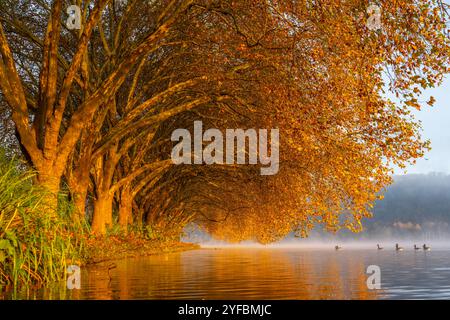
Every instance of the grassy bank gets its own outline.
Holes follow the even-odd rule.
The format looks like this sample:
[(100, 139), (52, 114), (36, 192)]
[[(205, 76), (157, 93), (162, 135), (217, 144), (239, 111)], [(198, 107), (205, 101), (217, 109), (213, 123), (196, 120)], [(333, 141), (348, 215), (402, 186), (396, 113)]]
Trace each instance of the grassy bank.
[(106, 236), (98, 237), (91, 235), (87, 224), (75, 223), (72, 219), (73, 206), (66, 196), (59, 195), (57, 211), (47, 204), (52, 195), (34, 183), (35, 174), (17, 159), (9, 158), (0, 148), (0, 287), (16, 287), (24, 285), (41, 285), (65, 279), (68, 265), (87, 265), (130, 257), (140, 256), (194, 249), (199, 246), (184, 243), (162, 236), (157, 237), (146, 230), (136, 230), (125, 233), (116, 230)]
[(11, 285), (16, 286), (21, 284), (42, 283), (61, 280), (65, 277), (66, 266), (80, 261), (83, 248), (82, 242), (84, 230), (83, 226), (71, 224), (70, 217), (70, 205), (62, 198), (57, 213), (47, 205), (50, 194), (33, 183), (35, 175), (32, 171), (28, 170), (16, 159), (7, 157), (4, 152), (0, 150), (0, 285)]
[(149, 240), (136, 235), (128, 235), (124, 236), (110, 236), (102, 238), (96, 238), (94, 237), (87, 240), (82, 263), (86, 265), (90, 265), (99, 263), (133, 257), (154, 255), (164, 253), (170, 253), (196, 249), (198, 249), (199, 245), (190, 243), (186, 243), (175, 241)]

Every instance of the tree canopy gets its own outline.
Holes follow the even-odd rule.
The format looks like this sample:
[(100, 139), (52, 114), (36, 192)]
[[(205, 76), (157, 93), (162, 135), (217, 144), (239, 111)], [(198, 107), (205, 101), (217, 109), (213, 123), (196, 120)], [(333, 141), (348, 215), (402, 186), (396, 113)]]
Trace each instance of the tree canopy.
[[(361, 219), (371, 215), (371, 207), (391, 180), (393, 166), (403, 167), (423, 155), (430, 145), (420, 137), (420, 126), (410, 111), (434, 104), (432, 100), (421, 103), (420, 94), (426, 89), (438, 85), (450, 68), (449, 5), (439, 0), (379, 1), (382, 26), (376, 31), (366, 24), (373, 13), (366, 11), (371, 3), (363, 0), (298, 1), (210, 0), (115, 1), (5, 0), (0, 3), (0, 102), (3, 134), (10, 141), (15, 134), (21, 151), (38, 174), (36, 181), (57, 195), (66, 185), (76, 205), (73, 222), (88, 219), (94, 233), (102, 234), (117, 221), (126, 229), (130, 224), (145, 225), (159, 232), (179, 235), (186, 223), (195, 222), (217, 238), (233, 241), (252, 239), (265, 243), (277, 240), (294, 231), (304, 237), (315, 224), (322, 224), (331, 232), (343, 227), (355, 231), (361, 230)], [(194, 121), (199, 121), (207, 128), (216, 128), (223, 132), (228, 128), (278, 128), (280, 132), (279, 173), (273, 176), (260, 176), (260, 165), (174, 165), (170, 158), (172, 148), (171, 133), (178, 128), (192, 130)], [(81, 9), (80, 30), (67, 28), (67, 8), (74, 3)], [(399, 101), (389, 100), (389, 94), (395, 95)], [(55, 197), (47, 200), (57, 206)]]

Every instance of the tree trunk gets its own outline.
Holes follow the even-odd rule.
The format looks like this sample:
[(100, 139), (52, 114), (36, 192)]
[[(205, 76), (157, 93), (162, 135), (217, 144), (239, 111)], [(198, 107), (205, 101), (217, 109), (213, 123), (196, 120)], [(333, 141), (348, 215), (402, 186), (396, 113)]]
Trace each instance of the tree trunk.
[(108, 195), (101, 194), (94, 202), (94, 213), (92, 225), (92, 233), (99, 235), (105, 235), (107, 228), (112, 226), (112, 205), (113, 197)]
[(132, 213), (132, 206), (133, 200), (130, 187), (126, 186), (122, 188), (119, 206), (119, 224), (126, 232), (128, 225), (132, 224), (133, 220)]
[(67, 178), (71, 196), (75, 206), (75, 210), (72, 217), (74, 222), (80, 222), (85, 220), (86, 214), (86, 200), (89, 184), (89, 173), (87, 169), (84, 174), (75, 174)]
[(37, 184), (43, 188), (44, 188), (47, 193), (44, 199), (46, 207), (47, 207), (48, 213), (51, 217), (56, 217), (58, 208), (58, 196), (60, 189), (61, 175), (56, 168), (48, 167), (44, 170), (40, 170), (38, 167), (38, 174), (36, 180)]
[(86, 208), (87, 186), (86, 189), (82, 191), (80, 191), (72, 192), (72, 195), (75, 207), (75, 212), (74, 212), (72, 217), (74, 222), (80, 222), (84, 221), (85, 218)]

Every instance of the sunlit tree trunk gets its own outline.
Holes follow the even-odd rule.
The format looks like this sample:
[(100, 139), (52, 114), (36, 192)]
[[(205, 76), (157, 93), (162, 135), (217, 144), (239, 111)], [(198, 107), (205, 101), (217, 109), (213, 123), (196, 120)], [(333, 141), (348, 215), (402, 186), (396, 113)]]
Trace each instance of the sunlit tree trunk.
[[(110, 2), (106, 0), (98, 0), (93, 7), (89, 6), (89, 18), (83, 21), (83, 28), (79, 33), (79, 37), (70, 61), (66, 61), (59, 56), (64, 45), (61, 41), (62, 28), (61, 17), (64, 10), (63, 1), (52, 1), (49, 19), (43, 39), (28, 30), (22, 30), (25, 38), (29, 37), (32, 41), (41, 43), (42, 51), (42, 60), (38, 67), (38, 74), (34, 74), (37, 90), (36, 95), (30, 95), (30, 90), (24, 86), (24, 75), (16, 69), (18, 64), (10, 47), (1, 22), (0, 27), (0, 87), (2, 95), (11, 109), (11, 117), (16, 127), (20, 144), (29, 156), (30, 163), (37, 171), (37, 183), (49, 190), (47, 202), (52, 212), (57, 211), (57, 200), (61, 179), (78, 142), (82, 131), (87, 124), (91, 123), (98, 108), (113, 96), (135, 64), (148, 52), (160, 47), (160, 40), (169, 34), (170, 27), (176, 20), (176, 15), (185, 10), (192, 1), (185, 1), (183, 6), (177, 7), (175, 14), (161, 24), (134, 47), (120, 64), (114, 67), (88, 94), (78, 91), (77, 87), (81, 87), (81, 91), (87, 88), (90, 82), (88, 60), (91, 56), (88, 49), (92, 34), (97, 25), (104, 8)], [(82, 216), (83, 191), (77, 201), (78, 215)], [(73, 106), (73, 96), (84, 97)]]
[(84, 130), (81, 137), (79, 145), (79, 150), (73, 157), (66, 171), (65, 175), (67, 179), (71, 195), (75, 205), (75, 211), (73, 217), (74, 222), (79, 221), (83, 221), (86, 217), (86, 202), (90, 184), (90, 172), (92, 165), (93, 153), (93, 149), (95, 142), (95, 138), (98, 134), (98, 132), (102, 126), (105, 116), (109, 109), (105, 107), (97, 116), (93, 123)]
[(123, 187), (121, 191), (119, 207), (119, 224), (126, 232), (128, 225), (129, 225), (133, 223), (133, 218), (132, 214), (133, 210), (133, 198), (131, 193), (131, 189), (129, 185)]
[(112, 146), (107, 154), (95, 160), (94, 165), (95, 194), (92, 228), (92, 233), (102, 235), (106, 234), (107, 227), (112, 227), (112, 222), (114, 191), (111, 190), (115, 169), (120, 157), (117, 152), (117, 145)]
[(70, 193), (75, 206), (75, 210), (72, 217), (74, 222), (80, 222), (84, 221), (86, 213), (86, 199), (87, 197), (89, 180), (83, 180), (85, 179), (77, 181), (71, 181), (69, 184)]
[(46, 195), (44, 199), (48, 212), (49, 216), (56, 216), (58, 203), (58, 195), (60, 190), (60, 186), (62, 174), (60, 168), (54, 168), (47, 166), (48, 169), (39, 168), (39, 165), (37, 168), (38, 174), (36, 178), (36, 183), (41, 187), (45, 189)]
[(108, 227), (112, 226), (113, 197), (114, 196), (108, 195), (110, 194), (101, 193), (98, 197), (94, 202), (94, 213), (92, 225), (92, 233), (100, 235), (105, 235)]

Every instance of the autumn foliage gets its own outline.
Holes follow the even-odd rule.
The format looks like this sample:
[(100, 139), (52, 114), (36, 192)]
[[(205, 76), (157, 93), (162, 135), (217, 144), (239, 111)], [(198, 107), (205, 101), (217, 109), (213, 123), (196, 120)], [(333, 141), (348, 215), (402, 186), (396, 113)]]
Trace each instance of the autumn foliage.
[[(394, 166), (402, 167), (422, 156), (430, 144), (420, 138), (420, 127), (411, 114), (411, 110), (429, 106), (419, 100), (423, 90), (438, 85), (449, 70), (449, 53), (448, 5), (439, 0), (421, 1), (380, 1), (382, 27), (375, 31), (367, 27), (369, 1), (358, 0), (300, 1), (213, 0), (115, 1), (78, 1), (83, 13), (82, 30), (66, 30), (65, 25), (67, 1), (5, 1), (0, 4), (0, 101), (8, 106), (1, 116), (14, 122), (22, 152), (38, 173), (37, 182), (56, 194), (66, 184), (77, 207), (73, 221), (88, 219), (95, 233), (103, 234), (117, 221), (125, 229), (134, 224), (172, 235), (179, 235), (187, 223), (194, 222), (217, 238), (233, 241), (252, 239), (265, 243), (277, 240), (292, 232), (305, 237), (312, 227), (321, 224), (331, 232), (343, 227), (359, 231), (363, 217), (370, 217), (371, 206), (388, 184)], [(201, 120), (206, 128), (280, 128), (280, 172), (274, 176), (260, 176), (258, 166), (196, 165), (173, 166), (170, 160), (171, 134), (177, 128), (191, 129), (195, 120)]]

